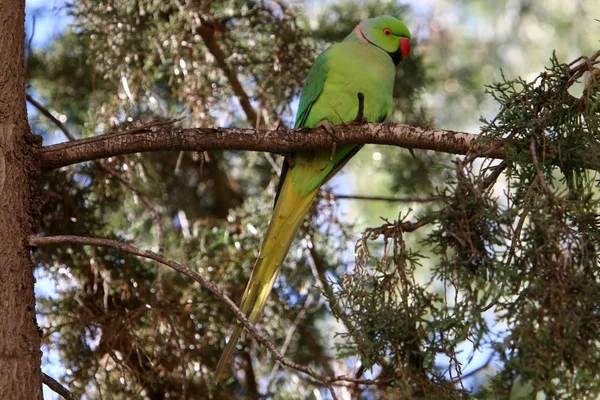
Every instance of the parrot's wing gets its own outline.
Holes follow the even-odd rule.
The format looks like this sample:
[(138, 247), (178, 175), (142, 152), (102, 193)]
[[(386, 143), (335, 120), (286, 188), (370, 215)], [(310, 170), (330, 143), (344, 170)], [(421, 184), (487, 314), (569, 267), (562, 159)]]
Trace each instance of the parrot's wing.
[(315, 61), (309, 72), (301, 94), (298, 110), (294, 126), (296, 128), (303, 127), (313, 105), (323, 90), (325, 80), (329, 71), (329, 58), (330, 48), (322, 53)]
[[(295, 128), (303, 127), (313, 105), (323, 90), (324, 84), (329, 68), (329, 49), (320, 54), (315, 61), (309, 72), (304, 86), (302, 90), (298, 109), (295, 121)], [(276, 205), (285, 178), (289, 168), (288, 160), (284, 160), (281, 171), (274, 202)]]

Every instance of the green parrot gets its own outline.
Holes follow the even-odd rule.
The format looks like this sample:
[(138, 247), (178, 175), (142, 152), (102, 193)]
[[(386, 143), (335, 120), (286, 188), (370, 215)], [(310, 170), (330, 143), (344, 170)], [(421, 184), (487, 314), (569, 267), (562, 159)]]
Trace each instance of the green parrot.
[[(364, 117), (370, 122), (381, 122), (391, 113), (393, 106), (393, 90), (398, 63), (409, 55), (411, 33), (400, 20), (391, 16), (380, 16), (362, 21), (342, 42), (334, 44), (319, 55), (309, 72), (302, 91), (295, 123), (296, 128), (303, 127), (314, 128), (322, 124), (329, 126), (352, 122), (357, 117), (359, 104), (358, 93), (364, 94)], [(321, 185), (334, 176), (361, 147), (356, 145), (346, 145), (338, 147), (333, 157), (330, 150), (293, 154), (291, 163), (284, 161), (272, 218), (239, 308), (253, 325), (258, 322), (288, 250)], [(214, 381), (218, 382), (244, 327), (238, 322), (216, 368)]]

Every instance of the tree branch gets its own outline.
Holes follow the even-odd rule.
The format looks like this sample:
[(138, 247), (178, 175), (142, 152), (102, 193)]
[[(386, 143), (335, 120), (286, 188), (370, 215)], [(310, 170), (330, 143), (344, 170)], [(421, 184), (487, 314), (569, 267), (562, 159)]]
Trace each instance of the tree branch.
[(249, 98), (242, 86), (237, 76), (226, 61), (226, 55), (224, 54), (215, 38), (215, 30), (214, 25), (207, 23), (203, 23), (199, 30), (199, 32), (208, 50), (215, 59), (217, 65), (221, 70), (227, 79), (247, 118), (250, 121), (251, 125), (255, 125), (258, 120), (258, 115), (252, 106)]
[(492, 352), (488, 357), (486, 361), (483, 364), (467, 373), (463, 374), (459, 377), (452, 380), (450, 381), (453, 383), (458, 383), (460, 378), (460, 380), (463, 380), (473, 376), (477, 374), (486, 368), (490, 366), (495, 357), (496, 353)]
[[(333, 137), (323, 128), (282, 130), (267, 130), (228, 128), (202, 128), (182, 129), (164, 125), (143, 127), (118, 133), (109, 134), (43, 147), (40, 151), (44, 168), (53, 169), (82, 162), (119, 155), (142, 152), (179, 150), (200, 151), (220, 149), (231, 150), (264, 151), (283, 154), (320, 149), (329, 149), (333, 144)], [(480, 135), (423, 127), (415, 127), (399, 124), (385, 124), (348, 124), (336, 127), (335, 141), (338, 146), (349, 144), (384, 144), (416, 149), (426, 149), (457, 154), (472, 154), (494, 158), (505, 158), (504, 142), (497, 140), (484, 144), (475, 143)]]
[[(300, 311), (297, 315), (292, 324), (288, 330), (286, 337), (280, 351), (282, 355), (285, 355), (289, 346), (298, 327), (302, 320), (305, 316), (310, 306), (314, 299), (314, 295), (310, 291)], [(275, 364), (272, 369), (269, 375), (266, 386), (269, 393), (271, 391), (271, 387), (274, 382), (276, 376), (279, 369), (279, 364)]]
[(45, 107), (39, 102), (27, 93), (26, 100), (31, 104), (41, 113), (53, 122), (64, 134), (70, 141), (74, 141), (75, 137), (71, 134), (66, 126), (59, 120)]
[(422, 203), (440, 201), (444, 200), (447, 197), (434, 195), (427, 197), (404, 197), (382, 196), (355, 195), (347, 194), (341, 194), (331, 193), (331, 197), (335, 200), (359, 200), (374, 201), (397, 202), (405, 202)]
[(52, 377), (42, 372), (42, 382), (49, 388), (56, 393), (62, 397), (67, 400), (76, 400), (75, 396), (67, 389)]
[(205, 289), (209, 291), (227, 306), (255, 340), (267, 348), (270, 353), (283, 365), (304, 373), (329, 388), (333, 398), (337, 399), (332, 386), (339, 382), (347, 382), (360, 384), (377, 385), (385, 383), (385, 380), (368, 380), (356, 379), (343, 376), (324, 376), (317, 373), (310, 367), (296, 363), (284, 357), (272, 342), (260, 334), (257, 328), (251, 324), (244, 314), (230, 298), (226, 295), (213, 283), (209, 281), (196, 272), (162, 255), (121, 242), (115, 240), (67, 235), (41, 237), (35, 236), (29, 237), (28, 242), (30, 246), (35, 247), (68, 243), (71, 244), (88, 245), (111, 248), (140, 257), (151, 259), (167, 266), (199, 283)]

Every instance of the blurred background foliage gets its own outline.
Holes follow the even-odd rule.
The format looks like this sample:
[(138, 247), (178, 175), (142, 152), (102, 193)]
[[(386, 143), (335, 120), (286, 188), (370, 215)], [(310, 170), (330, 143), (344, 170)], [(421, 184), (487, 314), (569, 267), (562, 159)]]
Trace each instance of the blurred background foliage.
[[(399, 67), (395, 93), (396, 108), (389, 121), (473, 132), (519, 140), (508, 163), (484, 162), (440, 154), (380, 146), (366, 146), (327, 187), (290, 252), (260, 327), (289, 358), (327, 375), (346, 375), (361, 379), (382, 379), (377, 385), (348, 384), (334, 389), (340, 398), (557, 398), (597, 398), (600, 393), (598, 334), (600, 281), (596, 262), (599, 249), (597, 175), (581, 168), (581, 160), (597, 153), (598, 93), (593, 78), (585, 91), (580, 77), (562, 64), (597, 50), (600, 7), (595, 0), (533, 2), (528, 0), (404, 2), (368, 0), (358, 1), (106, 1), (82, 0), (63, 6), (54, 18), (68, 19), (72, 24), (44, 46), (31, 46), (28, 52), (28, 93), (63, 123), (74, 138), (106, 134), (143, 122), (185, 117), (180, 126), (248, 126), (266, 128), (291, 125), (303, 79), (317, 54), (331, 43), (343, 39), (361, 19), (387, 13), (404, 19), (414, 35), (413, 54)], [(44, 371), (62, 380), (75, 395), (91, 399), (239, 398), (312, 399), (330, 398), (328, 390), (295, 371), (278, 367), (269, 353), (249, 339), (243, 340), (224, 386), (212, 388), (212, 373), (234, 320), (228, 309), (193, 282), (154, 263), (110, 250), (65, 246), (36, 250), (39, 322), (44, 332)], [(43, 215), (43, 235), (65, 234), (117, 238), (164, 254), (203, 274), (239, 303), (270, 215), (280, 159), (269, 154), (246, 152), (164, 153), (121, 156), (64, 168), (46, 174), (48, 199)], [(30, 105), (30, 123), (46, 144), (67, 140), (54, 123)], [(554, 144), (573, 157), (531, 163), (531, 146)], [(391, 196), (395, 201), (344, 199), (340, 195)], [(423, 221), (413, 233), (403, 221)]]

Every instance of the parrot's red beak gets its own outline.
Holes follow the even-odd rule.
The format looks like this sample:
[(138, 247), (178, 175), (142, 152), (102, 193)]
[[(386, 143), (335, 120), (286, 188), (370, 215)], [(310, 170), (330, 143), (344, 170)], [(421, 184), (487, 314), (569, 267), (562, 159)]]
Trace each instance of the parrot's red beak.
[(402, 55), (402, 59), (403, 59), (407, 58), (410, 52), (411, 47), (410, 40), (407, 38), (402, 37), (399, 42), (399, 49)]

